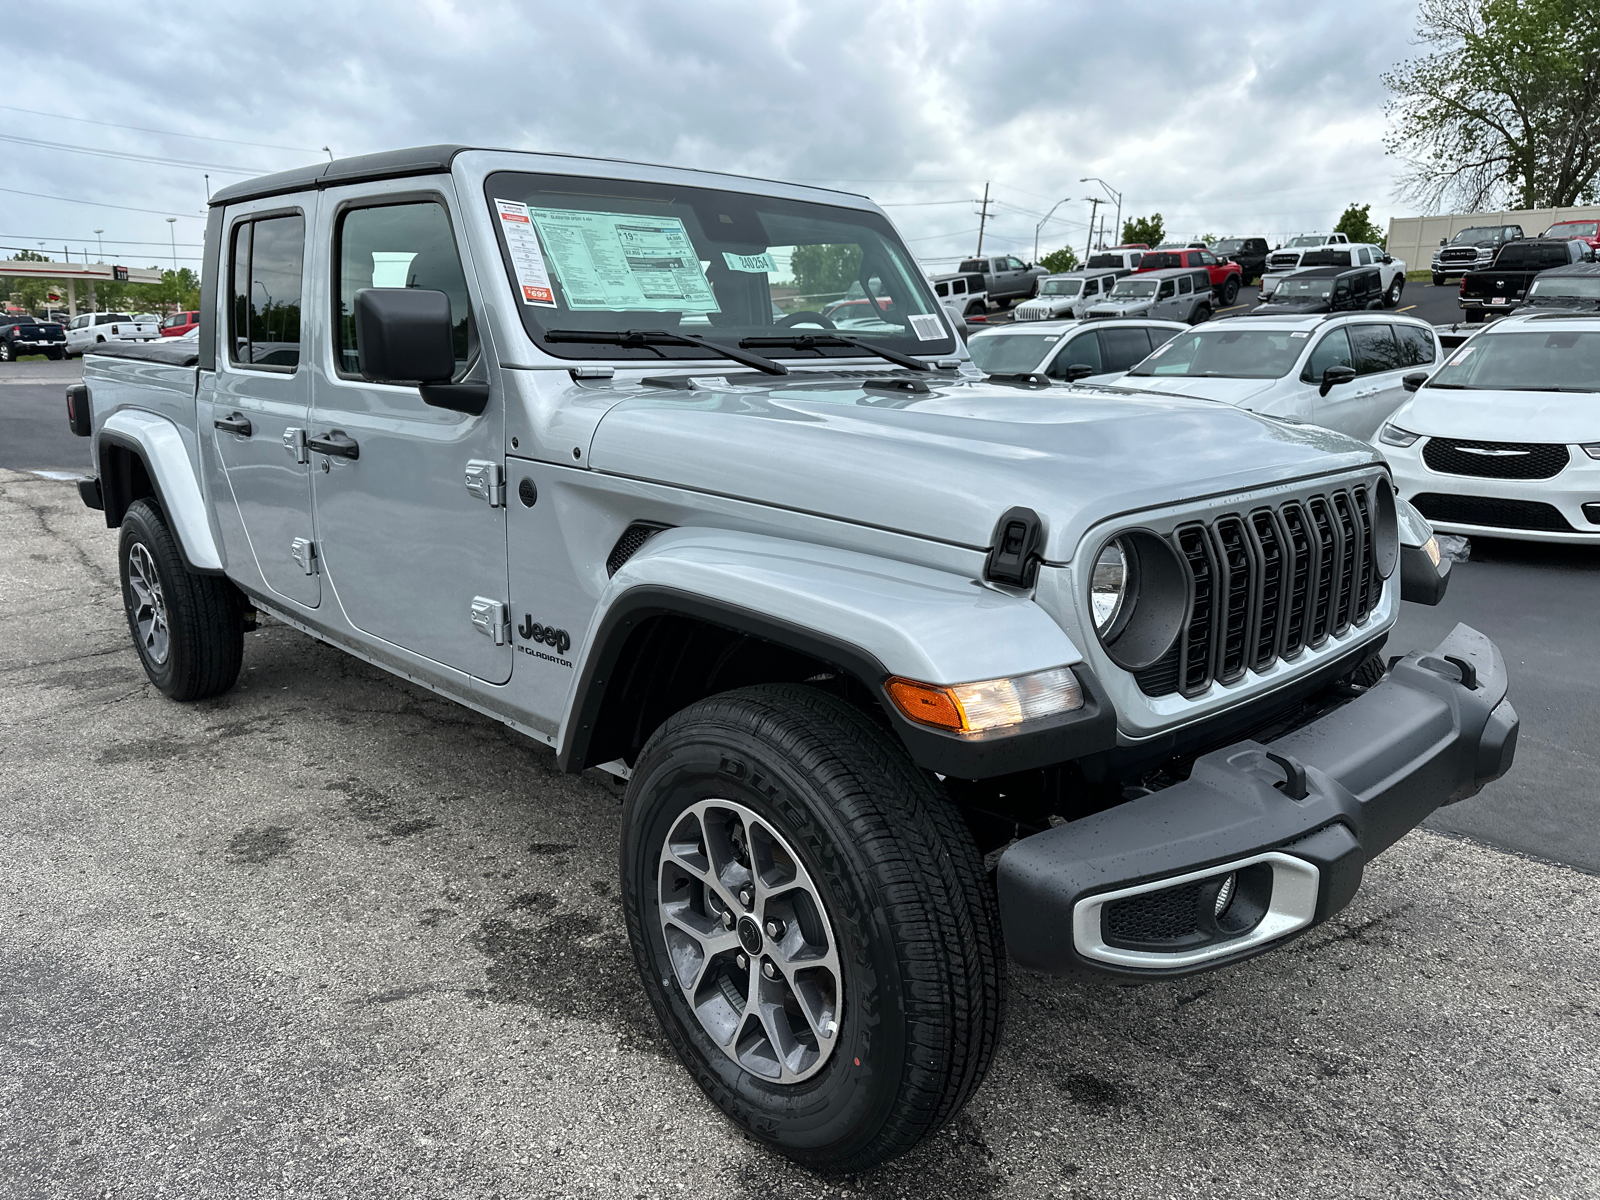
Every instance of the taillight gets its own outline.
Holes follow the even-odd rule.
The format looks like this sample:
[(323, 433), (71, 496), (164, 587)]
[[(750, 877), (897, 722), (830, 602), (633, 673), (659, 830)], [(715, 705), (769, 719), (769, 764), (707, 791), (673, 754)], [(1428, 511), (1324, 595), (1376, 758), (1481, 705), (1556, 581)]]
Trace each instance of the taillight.
[(1458, 292), (1464, 294), (1466, 290), (1466, 277), (1464, 274), (1460, 280), (1458, 286)]

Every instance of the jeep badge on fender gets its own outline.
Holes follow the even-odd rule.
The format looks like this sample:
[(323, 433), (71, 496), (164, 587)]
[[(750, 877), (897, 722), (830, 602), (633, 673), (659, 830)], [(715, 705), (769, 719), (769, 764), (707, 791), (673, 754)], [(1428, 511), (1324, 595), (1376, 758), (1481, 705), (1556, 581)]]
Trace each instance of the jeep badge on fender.
[(570, 634), (565, 630), (547, 627), (533, 622), (531, 614), (526, 614), (517, 631), (524, 640), (546, 644), (554, 648), (558, 655), (565, 655), (571, 644)]

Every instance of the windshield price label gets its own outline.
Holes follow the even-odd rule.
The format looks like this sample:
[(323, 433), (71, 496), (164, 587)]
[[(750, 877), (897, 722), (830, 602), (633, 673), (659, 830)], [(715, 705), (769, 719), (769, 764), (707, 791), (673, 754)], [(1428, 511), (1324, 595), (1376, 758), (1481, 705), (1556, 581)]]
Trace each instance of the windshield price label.
[(533, 227), (528, 206), (514, 201), (496, 200), (495, 204), (516, 275), (518, 287), (523, 303), (543, 307), (556, 307), (546, 265), (537, 234)]
[(573, 310), (658, 311), (689, 313), (720, 313), (720, 308), (682, 220), (676, 217), (542, 208), (529, 210), (561, 285), (567, 307)]

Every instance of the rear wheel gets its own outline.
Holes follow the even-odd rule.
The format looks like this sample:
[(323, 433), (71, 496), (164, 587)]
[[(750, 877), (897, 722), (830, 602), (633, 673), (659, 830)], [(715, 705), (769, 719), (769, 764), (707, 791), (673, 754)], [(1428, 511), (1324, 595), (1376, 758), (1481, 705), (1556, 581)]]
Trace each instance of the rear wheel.
[(1222, 285), (1221, 300), (1224, 307), (1233, 305), (1238, 295), (1240, 285), (1238, 276), (1229, 276)]
[(1212, 310), (1209, 304), (1201, 304), (1195, 309), (1191, 315), (1189, 323), (1192, 325), (1197, 325), (1206, 321), (1212, 316)]
[(15, 351), (11, 344), (3, 340), (0, 340), (0, 362), (10, 362), (15, 361), (16, 356)]
[(1485, 319), (1485, 314), (1482, 310), (1470, 309), (1465, 311), (1464, 316), (1465, 323), (1472, 324), (1483, 323)]
[(132, 503), (123, 518), (119, 543), (119, 564), (125, 608), (132, 637), (149, 680), (171, 699), (184, 701), (208, 698), (229, 689), (235, 683), (242, 663), (243, 607), (239, 591), (223, 577), (194, 574), (185, 567), (176, 540), (158, 508), (146, 499)]
[(940, 785), (911, 762), (897, 742), (862, 713), (816, 688), (781, 683), (741, 689), (704, 700), (671, 717), (651, 737), (635, 766), (625, 802), (621, 870), (626, 920), (645, 990), (676, 1052), (711, 1099), (751, 1136), (811, 1168), (862, 1171), (904, 1152), (952, 1118), (982, 1081), (1000, 1034), (1004, 985), (1003, 949), (994, 897), (970, 834)]

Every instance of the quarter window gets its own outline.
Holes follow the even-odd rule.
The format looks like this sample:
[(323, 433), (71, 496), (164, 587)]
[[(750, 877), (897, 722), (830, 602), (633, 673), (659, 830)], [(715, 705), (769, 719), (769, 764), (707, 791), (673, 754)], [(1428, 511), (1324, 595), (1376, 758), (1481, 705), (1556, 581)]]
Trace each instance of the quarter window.
[(451, 225), (443, 205), (432, 201), (350, 209), (341, 216), (336, 234), (340, 273), (335, 315), (336, 347), (340, 374), (359, 375), (359, 364), (355, 334), (354, 305), (357, 293), (368, 288), (413, 288), (442, 291), (449, 297), (458, 377), (467, 364), (471, 344), (470, 305), (465, 280)]
[(1191, 294), (1193, 289), (1193, 281), (1191, 277), (1187, 276), (1182, 276), (1178, 282), (1178, 288), (1179, 294)]
[(230, 301), (230, 359), (237, 364), (295, 369), (299, 362), (301, 337), (300, 318), (305, 236), (303, 216), (297, 214), (243, 222), (235, 226), (232, 239)]

